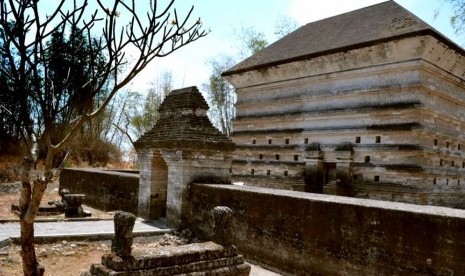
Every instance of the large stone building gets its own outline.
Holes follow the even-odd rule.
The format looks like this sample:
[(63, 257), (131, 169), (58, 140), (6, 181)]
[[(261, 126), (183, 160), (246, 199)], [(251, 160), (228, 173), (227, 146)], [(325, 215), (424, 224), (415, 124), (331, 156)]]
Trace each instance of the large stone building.
[(232, 165), (233, 179), (251, 185), (306, 191), (333, 193), (399, 201), (460, 207), (465, 207), (465, 51), (420, 19), (393, 1), (383, 3), (308, 24), (290, 34), (228, 70), (222, 74), (235, 88), (238, 96), (233, 138), (237, 146)]

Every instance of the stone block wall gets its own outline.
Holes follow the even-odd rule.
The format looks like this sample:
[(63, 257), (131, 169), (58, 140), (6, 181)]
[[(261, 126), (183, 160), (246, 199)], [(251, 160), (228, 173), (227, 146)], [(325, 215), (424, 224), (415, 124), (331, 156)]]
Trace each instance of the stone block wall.
[(179, 228), (183, 228), (182, 222), (188, 213), (188, 206), (189, 198), (188, 196), (189, 184), (193, 182), (210, 183), (230, 183), (230, 156), (225, 156), (220, 152), (202, 152), (163, 150), (163, 156), (167, 162), (168, 168), (168, 185), (166, 207), (166, 221), (169, 226)]
[(441, 207), (426, 206), (306, 193), (246, 186), (193, 184), (190, 189), (191, 203), (189, 217), (189, 225), (198, 233), (205, 235), (211, 231), (209, 222), (212, 208), (218, 205), (229, 206), (234, 212), (234, 223), (235, 243), (239, 249), (247, 258), (280, 270), (287, 273), (306, 275), (313, 273), (319, 275), (465, 275), (465, 264), (463, 260), (465, 256), (465, 237), (462, 232), (465, 227), (465, 211)]
[(138, 215), (139, 175), (137, 171), (116, 171), (87, 168), (74, 169), (68, 168), (61, 172), (59, 183), (59, 189), (68, 189), (72, 193), (81, 193), (87, 195), (83, 203), (91, 207), (106, 211), (122, 210)]
[[(446, 44), (435, 36), (426, 34), (389, 40), (340, 52), (330, 52), (307, 59), (284, 62), (278, 66), (272, 66), (225, 76), (235, 87), (237, 93), (236, 114), (232, 139), (236, 145), (232, 166), (232, 181), (241, 181), (248, 185), (281, 189), (296, 190), (293, 178), (298, 178), (306, 184), (297, 190), (328, 192), (322, 186), (333, 187), (338, 179), (344, 187), (358, 186), (350, 191), (352, 196), (394, 200), (419, 204), (437, 204), (450, 207), (465, 206), (464, 198), (459, 204), (449, 201), (451, 193), (465, 194), (465, 141), (463, 134), (465, 130), (464, 53)], [(340, 145), (351, 143), (353, 153), (348, 157), (337, 150)], [(318, 144), (321, 149), (318, 163), (308, 146)], [(322, 177), (306, 177), (305, 171), (319, 171)], [(436, 194), (425, 200), (425, 194)], [(276, 181), (276, 176), (280, 176), (280, 182)]]

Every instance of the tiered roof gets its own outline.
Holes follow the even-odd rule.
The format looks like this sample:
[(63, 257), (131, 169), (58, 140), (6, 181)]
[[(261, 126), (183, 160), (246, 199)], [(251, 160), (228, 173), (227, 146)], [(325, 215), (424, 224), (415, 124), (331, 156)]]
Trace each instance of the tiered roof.
[(206, 150), (222, 150), (231, 151), (235, 148), (233, 142), (212, 125), (206, 114), (208, 109), (208, 105), (201, 94), (196, 87), (190, 87), (177, 90), (174, 90), (168, 95), (160, 106), (158, 110), (160, 117), (152, 129), (140, 137), (135, 143), (135, 148), (185, 149)]

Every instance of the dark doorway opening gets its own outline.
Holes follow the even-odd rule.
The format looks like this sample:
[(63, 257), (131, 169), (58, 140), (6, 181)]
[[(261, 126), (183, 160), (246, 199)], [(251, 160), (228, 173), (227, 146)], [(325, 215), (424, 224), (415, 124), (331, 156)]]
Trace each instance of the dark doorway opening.
[(336, 183), (337, 178), (336, 169), (336, 163), (334, 162), (328, 162), (324, 163), (324, 182), (325, 186), (327, 184)]

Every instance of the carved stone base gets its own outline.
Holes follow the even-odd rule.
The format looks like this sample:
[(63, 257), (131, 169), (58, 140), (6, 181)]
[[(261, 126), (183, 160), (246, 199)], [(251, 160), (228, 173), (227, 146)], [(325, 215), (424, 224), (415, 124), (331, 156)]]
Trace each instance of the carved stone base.
[(101, 276), (114, 275), (124, 276), (161, 275), (206, 275), (208, 271), (208, 275), (249, 275), (250, 271), (250, 265), (246, 264), (242, 256), (238, 254), (236, 247), (232, 245), (228, 246), (222, 246), (212, 242), (206, 242), (204, 243), (194, 243), (185, 245), (154, 248), (153, 250), (136, 253), (130, 257), (121, 258), (113, 254), (104, 255), (102, 258), (102, 263), (92, 265), (89, 273), (83, 275)]

